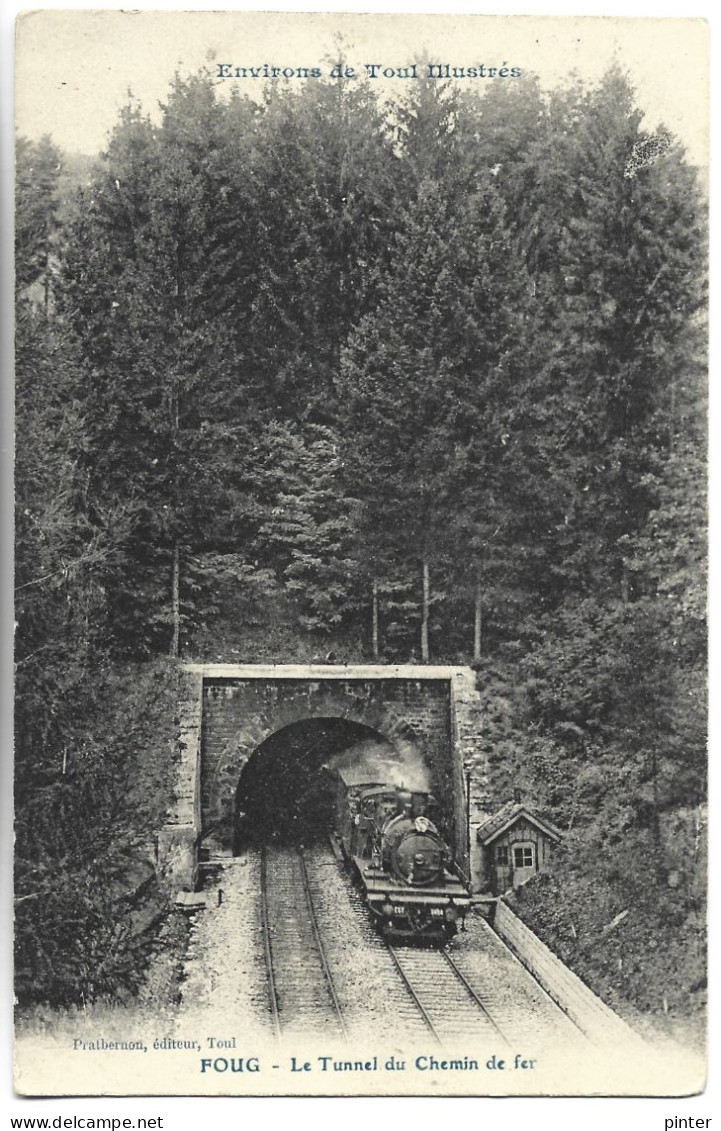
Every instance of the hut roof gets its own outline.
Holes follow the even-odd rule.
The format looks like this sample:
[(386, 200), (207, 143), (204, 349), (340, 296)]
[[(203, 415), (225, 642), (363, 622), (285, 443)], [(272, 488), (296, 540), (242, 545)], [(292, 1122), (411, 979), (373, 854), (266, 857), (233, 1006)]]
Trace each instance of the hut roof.
[(537, 814), (522, 802), (510, 801), (480, 825), (477, 831), (477, 839), (482, 844), (487, 846), (521, 819), (525, 819), (535, 826), (552, 840), (559, 842), (562, 838), (562, 834), (551, 822)]

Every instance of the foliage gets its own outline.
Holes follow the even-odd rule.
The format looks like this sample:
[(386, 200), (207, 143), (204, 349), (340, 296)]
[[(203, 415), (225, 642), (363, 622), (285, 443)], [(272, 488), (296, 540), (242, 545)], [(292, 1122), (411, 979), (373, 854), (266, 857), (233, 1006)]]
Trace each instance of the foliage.
[(350, 603), (357, 564), (351, 557), (354, 510), (354, 499), (343, 496), (340, 481), (341, 464), (338, 439), (330, 429), (321, 425), (306, 425), (302, 432), (292, 426), (278, 424), (270, 427), (266, 436), (266, 481), (270, 489), (266, 518), (258, 533), (259, 557), (275, 567), (279, 581), (299, 605), (302, 624), (311, 631), (328, 631), (340, 622)]
[(54, 720), (41, 750), (36, 743), (30, 763), (22, 747), (18, 750), (16, 788), (16, 991), (20, 1001), (45, 1000), (56, 1005), (130, 993), (140, 982), (151, 950), (150, 926), (163, 910), (164, 900), (155, 875), (154, 837), (163, 819), (172, 782), (171, 765), (175, 684), (172, 669), (158, 665), (141, 670), (95, 669), (91, 680), (72, 668), (64, 691), (66, 717)]
[(679, 1032), (695, 1043), (703, 1039), (702, 1021), (706, 995), (706, 927), (704, 913), (705, 866), (700, 847), (705, 835), (705, 817), (700, 809), (679, 809), (664, 846), (670, 864), (657, 885), (650, 881), (645, 867), (627, 867), (625, 861), (653, 861), (654, 847), (647, 833), (627, 833), (610, 847), (579, 834), (569, 835), (552, 871), (521, 887), (509, 899), (514, 910), (603, 999), (635, 1025), (652, 1033)]
[(37, 144), (25, 138), (18, 138), (16, 146), (16, 201), (15, 224), (16, 287), (19, 294), (34, 285), (41, 295), (44, 306), (48, 305), (53, 263), (53, 256), (57, 231), (58, 185), (62, 168), (62, 156), (49, 137), (45, 135)]

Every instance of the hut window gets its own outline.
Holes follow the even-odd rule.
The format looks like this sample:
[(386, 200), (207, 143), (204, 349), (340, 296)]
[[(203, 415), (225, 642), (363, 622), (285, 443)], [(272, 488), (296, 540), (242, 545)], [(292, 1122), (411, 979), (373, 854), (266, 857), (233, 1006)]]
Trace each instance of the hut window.
[(498, 865), (508, 865), (508, 850), (507, 846), (501, 846), (496, 848), (495, 853), (495, 860)]
[(529, 845), (525, 846), (518, 846), (514, 848), (514, 866), (517, 868), (532, 867), (534, 863), (533, 852), (533, 847)]

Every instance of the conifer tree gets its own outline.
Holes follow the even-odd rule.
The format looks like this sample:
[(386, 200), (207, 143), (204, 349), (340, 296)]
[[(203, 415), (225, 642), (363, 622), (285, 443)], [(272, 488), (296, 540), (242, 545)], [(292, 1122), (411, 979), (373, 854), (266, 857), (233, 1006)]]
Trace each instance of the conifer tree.
[(262, 561), (274, 564), (283, 587), (295, 600), (301, 611), (301, 623), (310, 631), (327, 632), (335, 628), (353, 607), (353, 594), (357, 564), (352, 555), (354, 523), (353, 501), (342, 494), (341, 467), (338, 438), (327, 426), (306, 424), (303, 429), (276, 423), (268, 430), (266, 490), (271, 487), (264, 524), (259, 529), (258, 544)]
[(175, 83), (160, 127), (154, 127), (134, 108), (127, 109), (111, 141), (104, 167), (74, 225), (67, 249), (63, 301), (90, 368), (87, 398), (92, 436), (93, 492), (124, 500), (136, 513), (133, 532), (126, 547), (126, 570), (117, 577), (112, 610), (120, 644), (124, 639), (131, 651), (156, 649), (164, 638), (172, 654), (177, 652), (180, 629), (180, 589), (184, 555), (192, 549), (195, 532), (189, 527), (189, 461), (194, 437), (204, 421), (209, 428), (218, 418), (219, 387), (233, 399), (233, 380), (238, 381), (238, 344), (242, 325), (233, 288), (239, 271), (228, 263), (229, 228), (238, 223), (229, 210), (238, 205), (238, 182), (229, 183), (240, 161), (208, 81), (199, 78)]
[(42, 304), (48, 308), (52, 283), (53, 261), (57, 239), (58, 184), (62, 167), (62, 155), (46, 134), (38, 143), (23, 137), (18, 138), (16, 147), (15, 277), (17, 291), (22, 292), (34, 284), (38, 287)]
[(499, 390), (512, 362), (515, 294), (518, 289), (510, 248), (503, 232), (502, 206), (489, 180), (461, 209), (452, 210), (439, 183), (427, 179), (400, 219), (392, 264), (377, 312), (363, 321), (351, 338), (344, 360), (348, 411), (346, 427), (354, 446), (350, 474), (361, 487), (368, 529), (374, 533), (382, 576), (392, 578), (394, 568), (415, 558), (421, 589), (421, 656), (428, 660), (428, 606), (432, 570), (450, 555), (460, 564), (474, 558), (466, 524), (476, 530), (489, 523), (494, 504), (492, 487), (497, 480), (492, 457), (503, 446), (498, 424)]
[(259, 127), (259, 158), (254, 174), (257, 207), (262, 216), (259, 234), (259, 250), (262, 266), (248, 332), (252, 363), (263, 376), (269, 410), (280, 418), (308, 417), (332, 426), (337, 410), (336, 385), (341, 347), (352, 325), (375, 304), (375, 286), (380, 266), (386, 262), (395, 216), (397, 165), (382, 115), (367, 84), (355, 88), (341, 82), (309, 84), (299, 93), (274, 88), (269, 95)]

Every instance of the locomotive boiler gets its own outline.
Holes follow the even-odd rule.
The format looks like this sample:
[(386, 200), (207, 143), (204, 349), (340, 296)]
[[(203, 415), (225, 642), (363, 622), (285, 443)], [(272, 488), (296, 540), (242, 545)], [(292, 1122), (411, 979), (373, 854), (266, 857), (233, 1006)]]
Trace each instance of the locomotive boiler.
[(335, 830), (346, 861), (376, 923), (385, 934), (408, 939), (445, 941), (454, 935), (470, 906), (470, 894), (455, 869), (452, 852), (442, 834), (443, 814), (434, 796), (426, 791), (413, 791), (385, 782), (368, 780), (368, 772), (345, 771), (337, 773), (337, 791), (335, 811)]

